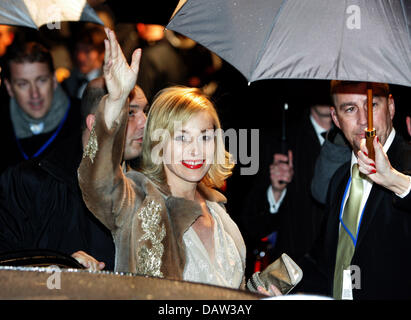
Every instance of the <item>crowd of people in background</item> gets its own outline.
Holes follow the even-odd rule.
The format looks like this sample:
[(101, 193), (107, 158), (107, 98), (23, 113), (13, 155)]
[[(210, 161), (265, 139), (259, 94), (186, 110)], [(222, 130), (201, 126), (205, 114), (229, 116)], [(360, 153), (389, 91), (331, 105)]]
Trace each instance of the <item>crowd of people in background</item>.
[[(223, 129), (259, 128), (258, 174), (251, 176), (241, 176), (238, 163), (228, 180), (218, 186), (222, 194), (209, 192), (200, 203), (212, 202), (211, 210), (202, 216), (218, 222), (218, 228), (228, 224), (233, 241), (223, 238), (218, 258), (227, 265), (212, 281), (205, 270), (198, 277), (192, 261), (202, 261), (210, 271), (215, 263), (199, 257), (193, 233), (184, 238), (188, 251), (182, 251), (172, 237), (165, 249), (179, 256), (178, 261), (170, 254), (164, 256), (167, 276), (239, 288), (246, 277), (272, 263), (285, 252), (303, 268), (304, 278), (295, 291), (332, 296), (338, 299), (401, 298), (410, 297), (411, 278), (406, 276), (411, 264), (411, 259), (403, 253), (410, 250), (411, 210), (411, 108), (409, 104), (410, 88), (383, 85), (375, 87), (374, 118), (378, 139), (374, 141), (376, 160), (369, 160), (359, 132), (364, 126), (364, 84), (318, 81), (271, 80), (251, 85), (231, 66), (197, 43), (160, 25), (137, 23), (117, 23), (113, 13), (102, 5), (100, 14), (106, 25), (113, 29), (126, 61), (132, 65), (136, 48), (143, 48), (137, 78), (129, 95), (128, 113), (124, 118), (124, 150), (111, 145), (107, 150), (113, 150), (122, 156), (115, 159), (121, 169), (112, 173), (116, 177), (141, 169), (143, 134), (148, 112), (160, 91), (171, 86), (195, 87), (197, 98), (213, 102)], [(107, 33), (102, 26), (79, 22), (62, 24), (62, 30), (31, 31), (23, 28), (0, 26), (0, 53), (1, 73), (0, 96), (0, 133), (3, 139), (3, 155), (0, 161), (0, 254), (19, 250), (50, 249), (69, 255), (90, 270), (145, 271), (141, 266), (128, 264), (129, 256), (137, 253), (129, 242), (131, 224), (125, 229), (117, 226), (120, 222), (101, 216), (109, 197), (93, 198), (86, 190), (96, 175), (82, 158), (93, 159), (98, 148), (95, 121), (100, 102), (110, 91), (105, 74), (107, 47)], [(360, 217), (356, 215), (353, 230), (348, 226), (346, 210), (355, 170), (361, 172), (367, 194), (362, 198)], [(347, 263), (345, 259), (362, 268), (362, 290), (342, 290), (344, 273), (339, 268)], [(216, 127), (218, 118), (208, 119), (214, 107), (208, 106), (206, 119)], [(145, 182), (146, 176), (131, 175), (135, 184)], [(81, 175), (88, 177), (79, 185), (77, 173), (81, 162)], [(355, 244), (346, 244), (344, 229)], [(145, 200), (137, 191), (137, 201), (131, 196), (139, 205)], [(164, 275), (157, 269), (146, 275)], [(101, 120), (97, 126), (97, 136), (102, 132)], [(227, 201), (223, 209), (218, 205), (225, 197)], [(284, 102), (290, 107), (285, 118)], [(170, 94), (179, 95), (181, 91), (174, 89)], [(162, 189), (149, 191), (157, 196)], [(185, 258), (191, 259), (184, 270)], [(390, 269), (384, 277), (380, 273)], [(101, 171), (108, 178), (110, 173)]]

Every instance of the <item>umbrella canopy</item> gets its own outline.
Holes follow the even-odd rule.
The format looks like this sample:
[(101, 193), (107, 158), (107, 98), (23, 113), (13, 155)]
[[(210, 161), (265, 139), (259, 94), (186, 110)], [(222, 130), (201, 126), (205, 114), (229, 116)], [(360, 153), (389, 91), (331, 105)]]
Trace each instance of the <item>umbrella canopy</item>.
[(298, 79), (331, 79), (388, 83), (411, 86), (411, 1), (399, 0), (312, 0), (308, 1), (294, 0), (188, 0), (169, 22), (167, 28), (185, 35), (206, 47), (237, 68), (250, 82), (258, 80), (279, 78)]
[(63, 21), (85, 21), (103, 25), (103, 23), (92, 8), (88, 5), (86, 0), (30, 0), (0, 0), (0, 24), (16, 26), (30, 27), (36, 29), (43, 25)]

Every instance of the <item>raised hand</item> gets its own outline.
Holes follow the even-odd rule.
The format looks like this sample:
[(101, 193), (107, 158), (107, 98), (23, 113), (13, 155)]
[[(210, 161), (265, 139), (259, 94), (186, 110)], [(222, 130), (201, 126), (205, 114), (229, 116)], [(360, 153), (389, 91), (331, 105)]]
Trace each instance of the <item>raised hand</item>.
[(104, 102), (106, 106), (104, 114), (105, 114), (105, 121), (108, 128), (111, 128), (114, 122), (118, 117), (131, 91), (135, 86), (138, 74), (141, 55), (141, 49), (136, 49), (132, 56), (132, 61), (130, 67), (128, 64), (112, 30), (105, 28), (108, 39), (104, 40), (105, 44), (105, 53), (103, 70), (108, 93), (107, 99)]
[(104, 28), (108, 39), (104, 40), (105, 44), (105, 53), (103, 70), (107, 88), (109, 94), (108, 98), (110, 102), (118, 102), (122, 105), (127, 99), (129, 94), (133, 88), (135, 86), (138, 74), (141, 55), (141, 49), (137, 49), (133, 52), (131, 65), (129, 66), (113, 31), (108, 28)]

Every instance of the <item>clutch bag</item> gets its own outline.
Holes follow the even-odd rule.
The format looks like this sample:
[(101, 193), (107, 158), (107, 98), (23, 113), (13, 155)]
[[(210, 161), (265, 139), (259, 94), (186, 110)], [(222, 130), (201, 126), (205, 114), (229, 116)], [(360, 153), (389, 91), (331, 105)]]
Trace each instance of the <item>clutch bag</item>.
[(303, 276), (303, 273), (301, 269), (287, 254), (283, 253), (279, 258), (272, 263), (265, 269), (261, 272), (255, 272), (252, 276), (247, 282), (247, 286), (249, 290), (254, 292), (259, 293), (258, 286), (265, 288), (268, 292), (271, 284), (275, 285), (283, 295), (288, 294), (301, 280)]

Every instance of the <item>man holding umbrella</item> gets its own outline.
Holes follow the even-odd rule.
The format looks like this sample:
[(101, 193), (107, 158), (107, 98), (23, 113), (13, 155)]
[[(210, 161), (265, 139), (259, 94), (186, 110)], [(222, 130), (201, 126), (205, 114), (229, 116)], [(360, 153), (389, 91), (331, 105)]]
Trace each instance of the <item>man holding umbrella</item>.
[[(328, 290), (327, 294), (332, 294), (335, 299), (397, 299), (410, 298), (411, 276), (407, 275), (411, 267), (411, 243), (409, 239), (411, 235), (411, 146), (394, 130), (392, 122), (395, 111), (394, 101), (387, 84), (356, 82), (332, 81), (331, 89), (334, 105), (331, 109), (332, 118), (336, 126), (342, 130), (352, 149), (351, 161), (340, 168), (331, 180), (327, 201), (328, 215), (324, 232), (317, 248), (320, 253), (318, 263), (319, 268), (325, 277)], [(374, 93), (373, 102), (374, 125), (377, 137), (373, 141), (375, 152), (375, 161), (369, 158), (364, 135), (367, 124), (367, 87), (371, 85)]]

